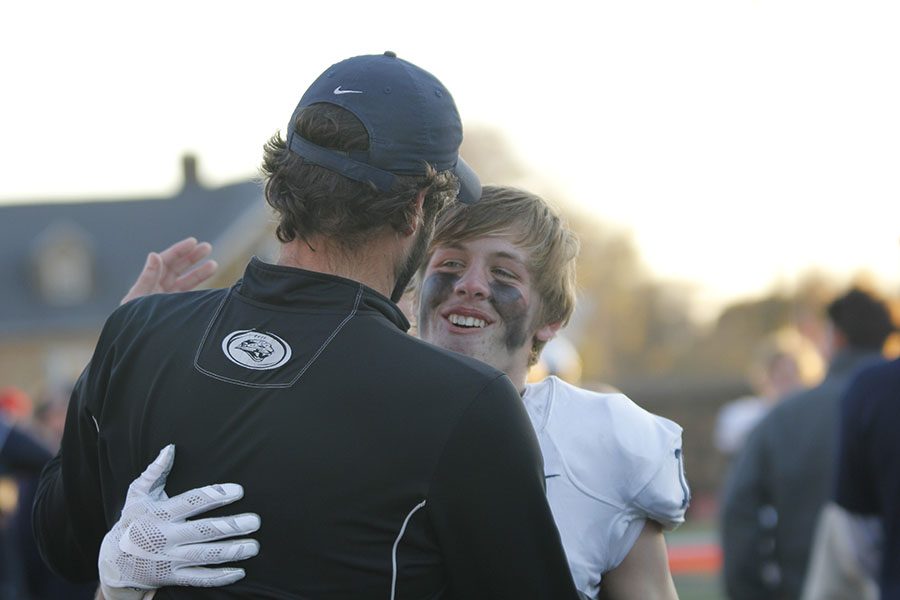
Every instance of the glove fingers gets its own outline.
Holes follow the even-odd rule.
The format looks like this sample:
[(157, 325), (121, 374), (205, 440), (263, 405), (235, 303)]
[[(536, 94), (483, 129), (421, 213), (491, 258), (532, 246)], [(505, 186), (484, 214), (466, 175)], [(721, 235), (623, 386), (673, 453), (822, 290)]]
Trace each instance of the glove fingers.
[(228, 585), (237, 581), (245, 576), (244, 570), (239, 568), (227, 568), (213, 569), (198, 567), (186, 567), (178, 570), (174, 585), (179, 586), (204, 587), (215, 587)]
[(185, 565), (196, 566), (225, 563), (243, 560), (257, 555), (259, 551), (259, 545), (256, 540), (246, 538), (235, 540), (229, 540), (211, 543), (193, 544), (177, 546), (166, 553), (169, 557), (183, 561)]
[(189, 521), (172, 526), (167, 532), (168, 543), (174, 546), (205, 542), (241, 536), (246, 536), (258, 530), (260, 526), (260, 519), (258, 515), (251, 513), (223, 517), (214, 517)]
[(159, 509), (164, 510), (175, 519), (185, 519), (233, 502), (243, 497), (243, 487), (233, 483), (217, 484), (192, 489), (171, 498), (160, 504)]
[(162, 449), (154, 461), (150, 463), (141, 475), (129, 485), (126, 504), (140, 497), (158, 494), (164, 488), (167, 477), (171, 470), (174, 463), (175, 448), (174, 444), (170, 444)]

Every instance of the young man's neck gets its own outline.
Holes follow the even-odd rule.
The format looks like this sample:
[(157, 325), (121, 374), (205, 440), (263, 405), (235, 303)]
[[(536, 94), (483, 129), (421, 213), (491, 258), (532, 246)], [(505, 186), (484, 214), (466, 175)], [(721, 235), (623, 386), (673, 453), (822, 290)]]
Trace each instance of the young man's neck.
[[(529, 369), (526, 364), (527, 357), (518, 356), (518, 352), (506, 357), (508, 361), (503, 364), (493, 364), (491, 365), (505, 373), (520, 394), (524, 393), (528, 375)], [(489, 365), (493, 361), (487, 361)]]
[(396, 267), (404, 251), (403, 241), (392, 235), (379, 235), (362, 245), (357, 249), (350, 251), (330, 238), (319, 236), (304, 240), (294, 240), (281, 246), (278, 264), (334, 275), (360, 282), (386, 296), (390, 296), (395, 284)]
[(507, 375), (510, 379), (516, 388), (520, 395), (524, 395), (524, 393), (527, 381), (527, 370), (521, 374), (517, 373), (511, 374), (507, 373)]

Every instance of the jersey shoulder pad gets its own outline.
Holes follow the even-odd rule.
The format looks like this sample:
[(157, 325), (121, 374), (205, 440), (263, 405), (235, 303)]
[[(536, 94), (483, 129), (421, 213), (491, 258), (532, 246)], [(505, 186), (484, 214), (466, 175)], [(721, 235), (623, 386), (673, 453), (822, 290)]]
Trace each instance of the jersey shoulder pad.
[(670, 529), (683, 522), (689, 499), (689, 491), (682, 469), (682, 428), (673, 421), (649, 412), (621, 393), (600, 393), (576, 387), (555, 378), (547, 384), (552, 387), (552, 399), (547, 426), (572, 474), (596, 495), (628, 505)]

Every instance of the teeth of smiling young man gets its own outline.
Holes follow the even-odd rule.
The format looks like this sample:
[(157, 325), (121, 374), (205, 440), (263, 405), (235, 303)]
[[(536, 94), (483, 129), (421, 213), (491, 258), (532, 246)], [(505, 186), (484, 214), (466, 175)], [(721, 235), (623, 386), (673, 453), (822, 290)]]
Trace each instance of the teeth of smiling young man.
[(466, 317), (461, 315), (451, 314), (449, 317), (450, 322), (456, 325), (466, 327), (474, 327), (483, 328), (486, 324), (484, 320), (476, 318), (470, 316)]

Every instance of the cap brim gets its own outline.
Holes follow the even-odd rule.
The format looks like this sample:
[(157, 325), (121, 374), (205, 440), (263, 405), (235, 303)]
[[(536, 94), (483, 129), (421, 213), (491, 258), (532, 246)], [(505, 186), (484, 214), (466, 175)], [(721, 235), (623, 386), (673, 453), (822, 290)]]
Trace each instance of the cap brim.
[(459, 182), (459, 189), (458, 200), (463, 203), (468, 204), (474, 204), (481, 198), (482, 190), (480, 179), (473, 169), (459, 156), (454, 172), (458, 178)]

